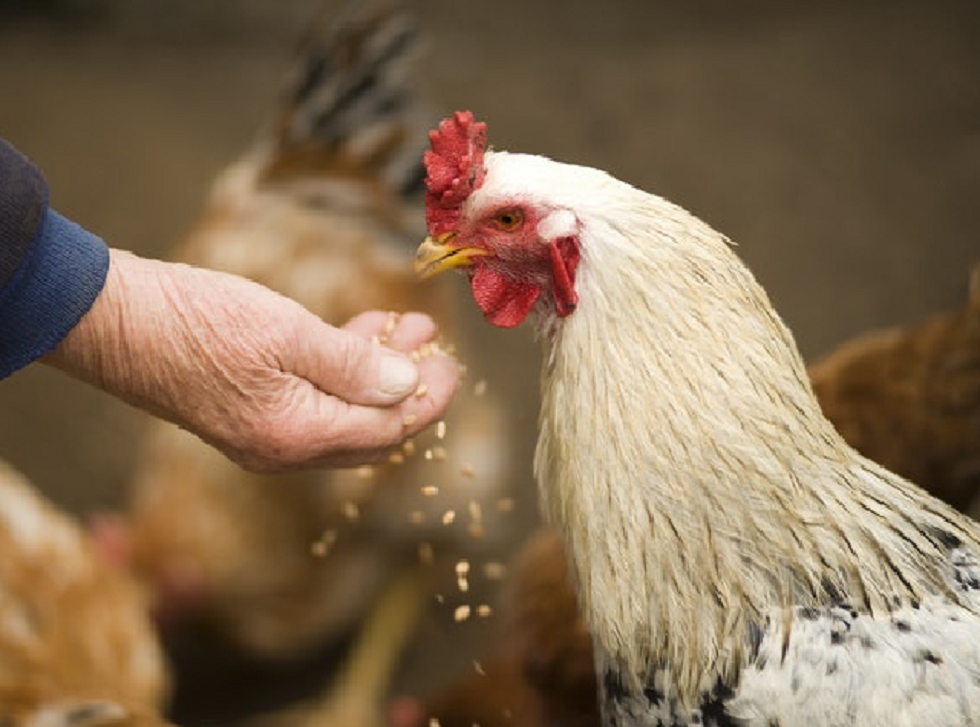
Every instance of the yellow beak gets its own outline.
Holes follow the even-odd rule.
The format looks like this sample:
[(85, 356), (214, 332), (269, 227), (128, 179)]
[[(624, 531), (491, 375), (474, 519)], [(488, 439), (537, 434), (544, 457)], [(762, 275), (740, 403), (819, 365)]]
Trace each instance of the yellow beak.
[(446, 232), (434, 238), (430, 236), (425, 239), (418, 248), (414, 265), (416, 273), (423, 279), (436, 275), (450, 269), (471, 266), (475, 257), (486, 256), (490, 254), (487, 250), (475, 247), (454, 247), (450, 244), (456, 236), (456, 232)]

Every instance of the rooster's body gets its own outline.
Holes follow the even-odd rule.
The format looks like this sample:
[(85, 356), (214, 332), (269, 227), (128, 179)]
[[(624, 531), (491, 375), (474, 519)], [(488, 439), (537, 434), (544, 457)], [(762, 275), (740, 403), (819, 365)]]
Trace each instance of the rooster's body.
[[(807, 369), (823, 413), (851, 446), (876, 462), (924, 487), (932, 494), (964, 511), (976, 497), (980, 466), (980, 266), (972, 272), (969, 300), (957, 309), (897, 328), (867, 332), (847, 341)], [(509, 587), (501, 593), (497, 614), (503, 614), (489, 652), (482, 657), (483, 675), (466, 674), (427, 701), (427, 711), (444, 727), (503, 726), (538, 727), (550, 724), (594, 726), (599, 725), (592, 643), (578, 610), (575, 592), (567, 573), (568, 563), (557, 532), (544, 527), (524, 545), (509, 573)]]
[(429, 165), (429, 238), (418, 263), (429, 271), (466, 265), (476, 301), (490, 323), (513, 327), (534, 311), (546, 345), (539, 438), (534, 464), (544, 513), (561, 533), (575, 573), (579, 602), (594, 640), (605, 725), (893, 725), (980, 724), (980, 532), (974, 522), (851, 449), (819, 410), (793, 338), (725, 238), (682, 209), (597, 171), (533, 156), (482, 151), (482, 128), (459, 114), (434, 133)]

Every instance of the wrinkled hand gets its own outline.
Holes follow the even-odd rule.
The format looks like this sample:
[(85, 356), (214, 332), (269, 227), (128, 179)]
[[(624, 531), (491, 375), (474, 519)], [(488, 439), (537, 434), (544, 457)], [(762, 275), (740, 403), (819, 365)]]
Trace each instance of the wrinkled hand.
[[(411, 352), (433, 339), (437, 330), (429, 317), (406, 313), (391, 331), (387, 313), (364, 313), (342, 329), (329, 326), (297, 303), (245, 279), (214, 271), (140, 258), (114, 249), (105, 288), (84, 318), (44, 361), (140, 407), (190, 430), (248, 469), (266, 471), (305, 466), (343, 466), (380, 461), (392, 447), (442, 417), (458, 382), (458, 366), (451, 357), (437, 352), (416, 362), (399, 352)], [(371, 341), (372, 336), (388, 338), (385, 347)]]

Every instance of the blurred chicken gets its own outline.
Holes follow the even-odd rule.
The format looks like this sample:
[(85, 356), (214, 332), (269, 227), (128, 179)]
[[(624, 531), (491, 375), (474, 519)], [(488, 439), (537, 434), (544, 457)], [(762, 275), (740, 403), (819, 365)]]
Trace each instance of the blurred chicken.
[(398, 646), (407, 642), (416, 628), (425, 600), (427, 579), (419, 576), (415, 569), (408, 568), (389, 583), (362, 623), (354, 647), (326, 692), (270, 714), (261, 715), (248, 722), (253, 727), (322, 727), (352, 725), (366, 727), (386, 725), (385, 700), (400, 654)]
[(82, 727), (164, 724), (159, 715), (168, 692), (167, 673), (143, 596), (132, 580), (103, 561), (81, 528), (66, 515), (57, 511), (17, 473), (0, 462), (0, 723), (13, 726)]
[[(975, 499), (980, 481), (980, 270), (977, 266), (971, 276), (968, 302), (961, 309), (935, 316), (919, 324), (864, 334), (847, 342), (808, 368), (822, 409), (851, 445), (886, 467), (917, 482), (962, 510)], [(430, 698), (423, 711), (438, 720), (443, 727), (541, 727), (545, 725), (595, 727), (599, 722), (592, 644), (578, 610), (566, 556), (556, 532), (542, 528), (521, 550), (500, 596), (498, 638), (482, 663), (484, 674), (468, 674)]]
[(867, 333), (846, 343), (809, 368), (811, 380), (822, 409), (845, 439), (862, 454), (907, 478), (961, 510), (968, 511), (980, 489), (980, 265), (972, 272), (968, 302), (961, 310), (936, 316), (917, 325)]
[[(385, 466), (357, 470), (262, 476), (247, 474), (190, 434), (156, 421), (145, 436), (128, 517), (130, 530), (119, 546), (144, 578), (157, 587), (162, 616), (195, 615), (248, 654), (263, 659), (301, 658), (350, 632), (395, 572), (418, 563), (419, 549), (438, 558), (488, 533), (506, 532), (484, 519), (481, 499), (497, 498), (505, 461), (503, 409), (490, 395), (475, 397), (467, 384), (450, 416), (438, 429), (420, 436)], [(173, 255), (180, 261), (236, 273), (258, 281), (302, 303), (330, 323), (339, 325), (363, 310), (415, 310), (433, 313), (444, 335), (455, 342), (452, 295), (445, 285), (418, 284), (411, 267), (415, 239), (424, 226), (419, 203), (423, 176), (419, 163), (425, 119), (411, 75), (417, 32), (406, 14), (384, 3), (352, 3), (327, 23), (319, 23), (302, 51), (302, 63), (287, 85), (283, 106), (272, 131), (218, 178), (199, 221)], [(445, 511), (459, 513), (451, 525)]]

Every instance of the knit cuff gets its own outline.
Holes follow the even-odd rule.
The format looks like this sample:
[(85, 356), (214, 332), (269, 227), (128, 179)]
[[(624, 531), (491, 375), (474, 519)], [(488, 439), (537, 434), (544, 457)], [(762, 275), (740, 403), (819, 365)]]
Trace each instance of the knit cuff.
[(14, 274), (36, 239), (45, 212), (48, 208), (48, 190), (40, 171), (26, 157), (4, 140), (0, 138), (0, 291), (4, 288)]
[(19, 266), (0, 291), (0, 378), (4, 378), (52, 350), (79, 321), (91, 307), (104, 285), (109, 265), (109, 250), (101, 239), (49, 208), (41, 221), (35, 241), (22, 260)]

